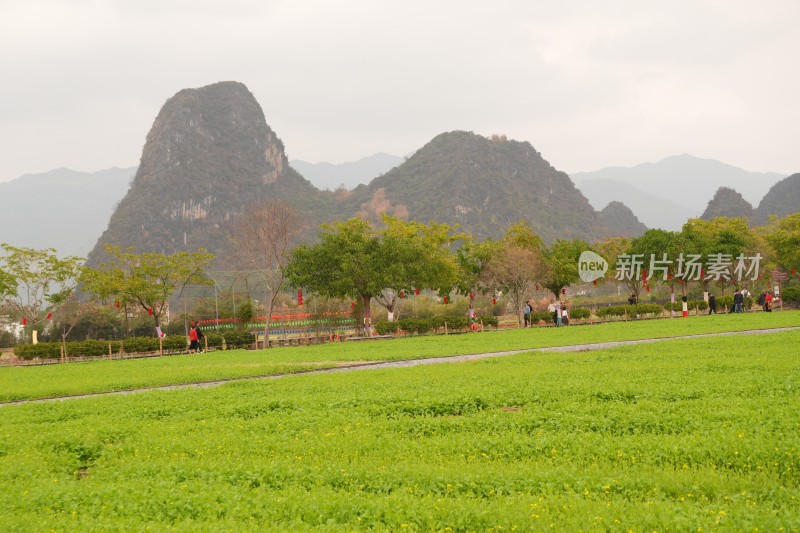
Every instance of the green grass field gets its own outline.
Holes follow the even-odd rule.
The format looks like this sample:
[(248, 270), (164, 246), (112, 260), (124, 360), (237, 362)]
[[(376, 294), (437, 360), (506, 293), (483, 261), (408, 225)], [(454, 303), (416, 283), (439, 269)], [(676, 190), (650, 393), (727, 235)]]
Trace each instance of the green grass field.
[(337, 366), (354, 361), (386, 361), (592, 343), (616, 340), (627, 340), (789, 326), (800, 326), (800, 311), (785, 311), (777, 313), (755, 313), (610, 323), (559, 328), (538, 328), (444, 336), (428, 336), (356, 343), (350, 342), (303, 347), (291, 347), (257, 351), (233, 351), (122, 361), (97, 360), (92, 362), (26, 367), (0, 367), (0, 402), (16, 400), (53, 397), (225, 379), (276, 374)]
[[(0, 407), (0, 530), (5, 531), (221, 531), (354, 531), (375, 530), (398, 531), (800, 531), (800, 331), (670, 341), (589, 352), (523, 354), (474, 362), (237, 382), (210, 389), (185, 389)], [(587, 335), (578, 329), (517, 332), (548, 343), (549, 335)], [(372, 351), (401, 346), (403, 341), (368, 344)], [(653, 326), (630, 324), (633, 328), (612, 330), (634, 334)], [(467, 335), (445, 338), (445, 342), (463, 343)], [(513, 332), (482, 337), (516, 339)], [(718, 327), (713, 318), (702, 327)]]

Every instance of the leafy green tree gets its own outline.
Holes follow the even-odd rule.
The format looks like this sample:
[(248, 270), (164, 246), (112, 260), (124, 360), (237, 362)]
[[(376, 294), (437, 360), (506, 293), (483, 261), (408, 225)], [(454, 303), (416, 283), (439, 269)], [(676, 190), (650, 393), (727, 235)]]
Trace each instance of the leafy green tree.
[(152, 315), (156, 327), (160, 327), (162, 315), (167, 308), (169, 299), (175, 292), (189, 284), (211, 284), (211, 280), (204, 275), (203, 270), (213, 261), (214, 255), (201, 250), (194, 252), (177, 252), (171, 255), (156, 253), (135, 254), (129, 250), (124, 251), (118, 246), (112, 246), (107, 244), (104, 249), (112, 259), (96, 268), (87, 268), (81, 278), (86, 291), (94, 294), (102, 300), (115, 299), (123, 304), (132, 303)]
[(686, 285), (684, 281), (685, 273), (678, 273), (678, 264), (675, 260), (683, 250), (683, 240), (680, 233), (659, 229), (649, 229), (642, 235), (634, 239), (628, 252), (631, 256), (640, 256), (643, 270), (646, 271), (646, 279), (643, 271), (641, 279), (626, 280), (628, 287), (638, 300), (639, 296), (639, 287), (645, 285), (649, 286), (653, 281), (669, 285), (672, 295), (672, 301), (674, 301), (674, 291), (676, 283), (680, 283), (685, 294)]
[(450, 246), (464, 236), (452, 234), (453, 228), (446, 224), (432, 222), (426, 225), (415, 221), (405, 221), (401, 219), (384, 215), (382, 220), (386, 227), (377, 234), (384, 252), (394, 258), (387, 267), (386, 278), (387, 285), (374, 299), (393, 316), (399, 295), (403, 292), (409, 292), (419, 287), (431, 287), (446, 295), (457, 284), (459, 271), (456, 257)]
[(590, 249), (589, 244), (581, 240), (570, 240), (558, 239), (543, 251), (543, 260), (546, 271), (542, 285), (554, 293), (556, 298), (560, 298), (562, 289), (577, 282), (580, 278), (578, 268), (578, 263), (581, 253)]
[(83, 258), (71, 256), (61, 259), (56, 254), (56, 250), (51, 248), (41, 250), (16, 247), (3, 243), (0, 247), (5, 253), (0, 259), (0, 289), (8, 298), (7, 302), (10, 307), (28, 320), (31, 327), (35, 329), (54, 311), (71, 297), (83, 268)]
[(392, 262), (391, 256), (382, 249), (370, 223), (361, 219), (353, 218), (346, 221), (322, 225), (318, 243), (313, 245), (305, 244), (293, 250), (286, 268), (287, 278), (293, 286), (308, 289), (328, 297), (357, 299), (361, 302), (364, 324), (371, 322), (370, 301), (389, 284), (385, 275)]
[(764, 229), (765, 239), (774, 252), (774, 256), (775, 264), (787, 272), (795, 271), (796, 272), (800, 271), (800, 213), (795, 213), (782, 218), (774, 218)]
[(427, 225), (416, 222), (407, 222), (391, 217), (384, 217), (385, 229), (377, 232), (370, 222), (358, 218), (322, 225), (318, 244), (300, 246), (293, 251), (286, 269), (288, 279), (295, 287), (308, 289), (328, 297), (357, 299), (362, 309), (364, 326), (371, 323), (370, 303), (373, 298), (392, 312), (399, 291), (410, 291), (417, 287), (432, 287), (448, 292), (457, 282), (457, 267), (455, 255), (447, 247), (458, 237), (450, 235), (451, 229), (448, 225), (434, 223)]

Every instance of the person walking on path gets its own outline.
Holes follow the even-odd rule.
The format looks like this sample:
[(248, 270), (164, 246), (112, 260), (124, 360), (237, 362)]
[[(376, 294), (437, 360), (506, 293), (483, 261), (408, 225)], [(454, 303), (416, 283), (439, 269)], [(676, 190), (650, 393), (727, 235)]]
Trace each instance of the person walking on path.
[(767, 292), (765, 288), (760, 295), (759, 294), (758, 303), (762, 308), (765, 311), (767, 311), (766, 300), (766, 296)]
[(772, 312), (773, 297), (771, 293), (771, 291), (767, 291), (765, 298), (764, 310), (768, 312)]
[(717, 314), (717, 305), (715, 295), (711, 294), (709, 297), (708, 303), (709, 309), (709, 315), (712, 314)]

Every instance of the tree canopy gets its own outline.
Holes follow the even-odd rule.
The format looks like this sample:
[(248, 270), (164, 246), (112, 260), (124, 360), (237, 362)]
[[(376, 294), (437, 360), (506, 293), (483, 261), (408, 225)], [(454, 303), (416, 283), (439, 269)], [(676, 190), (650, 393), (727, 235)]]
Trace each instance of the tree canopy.
[(132, 303), (139, 306), (153, 316), (156, 328), (161, 324), (161, 317), (167, 306), (169, 299), (177, 289), (189, 284), (209, 284), (212, 282), (202, 273), (215, 257), (201, 249), (195, 252), (177, 252), (171, 255), (152, 253), (136, 254), (129, 250), (122, 251), (119, 247), (106, 244), (105, 249), (112, 259), (96, 268), (87, 268), (81, 279), (86, 291), (95, 294), (102, 300), (115, 299), (122, 303)]
[(62, 259), (57, 256), (55, 249), (50, 248), (41, 250), (17, 247), (6, 244), (1, 244), (4, 254), (0, 259), (0, 292), (8, 297), (7, 304), (35, 326), (46, 320), (47, 316), (66, 301), (73, 293), (83, 267), (83, 258), (71, 256)]

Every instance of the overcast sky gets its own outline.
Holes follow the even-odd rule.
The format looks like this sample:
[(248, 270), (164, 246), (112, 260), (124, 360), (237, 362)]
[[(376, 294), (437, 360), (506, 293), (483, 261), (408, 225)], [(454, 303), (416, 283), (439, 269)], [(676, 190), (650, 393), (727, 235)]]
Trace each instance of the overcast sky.
[(405, 156), (444, 131), (467, 130), (487, 136), (495, 133), (530, 142), (554, 167), (569, 172), (594, 170), (613, 165), (631, 166), (683, 153), (715, 159), (753, 171), (800, 172), (800, 8), (798, 0), (676, 0), (665, 2), (575, 0), (567, 2), (537, 1), (223, 0), (0, 0), (0, 181), (61, 167), (87, 171), (137, 165), (147, 133), (162, 104), (179, 90), (226, 80), (243, 81), (258, 100), (269, 124), (285, 144), (290, 159), (339, 163), (381, 152)]

